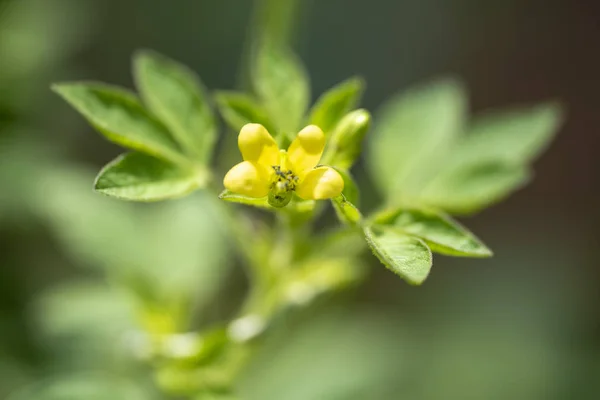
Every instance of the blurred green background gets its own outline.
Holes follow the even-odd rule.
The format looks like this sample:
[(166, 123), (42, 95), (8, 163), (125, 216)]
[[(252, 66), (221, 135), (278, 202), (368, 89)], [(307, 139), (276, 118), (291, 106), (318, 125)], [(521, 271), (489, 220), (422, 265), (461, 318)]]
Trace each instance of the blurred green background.
[[(597, 399), (600, 395), (600, 303), (599, 246), (600, 165), (595, 150), (599, 148), (600, 72), (600, 3), (560, 0), (465, 1), (461, 0), (305, 0), (298, 18), (296, 47), (310, 71), (315, 95), (350, 75), (359, 74), (368, 80), (364, 106), (374, 111), (387, 97), (411, 84), (450, 73), (464, 79), (471, 91), (472, 111), (558, 98), (567, 106), (568, 120), (551, 147), (537, 164), (535, 181), (500, 205), (464, 222), (496, 252), (492, 260), (470, 260), (436, 257), (433, 272), (424, 287), (410, 287), (373, 260), (373, 272), (363, 287), (324, 299), (281, 322), (240, 385), (247, 399), (376, 399)], [(95, 134), (74, 111), (48, 89), (51, 82), (80, 79), (105, 81), (133, 88), (129, 56), (138, 48), (153, 48), (192, 67), (210, 89), (234, 89), (252, 12), (251, 0), (0, 0), (0, 399), (19, 388), (19, 400), (51, 382), (53, 389), (43, 399), (159, 399), (144, 368), (125, 356), (139, 344), (135, 337), (114, 340), (133, 325), (127, 295), (106, 283), (142, 275), (164, 297), (194, 292), (204, 319), (218, 319), (234, 310), (245, 288), (242, 271), (234, 266), (226, 238), (209, 233), (221, 224), (210, 199), (200, 195), (168, 203), (148, 205), (121, 203), (92, 193), (93, 174), (121, 151)], [(354, 169), (364, 190), (367, 207), (378, 203), (361, 164)]]

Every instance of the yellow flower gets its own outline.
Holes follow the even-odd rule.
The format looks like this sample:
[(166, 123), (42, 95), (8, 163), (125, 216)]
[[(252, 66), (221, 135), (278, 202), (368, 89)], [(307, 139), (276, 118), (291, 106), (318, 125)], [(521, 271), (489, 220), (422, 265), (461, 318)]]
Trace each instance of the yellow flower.
[(320, 128), (314, 125), (310, 125), (301, 130), (288, 148), (287, 152), (279, 149), (274, 139), (261, 124), (246, 124), (241, 130), (238, 139), (238, 145), (244, 161), (232, 167), (225, 176), (223, 181), (225, 188), (232, 192), (254, 198), (269, 196), (269, 203), (276, 207), (282, 207), (289, 203), (294, 191), (300, 198), (307, 200), (316, 200), (333, 198), (341, 194), (345, 184), (339, 173), (329, 166), (317, 166), (326, 144), (326, 137)]

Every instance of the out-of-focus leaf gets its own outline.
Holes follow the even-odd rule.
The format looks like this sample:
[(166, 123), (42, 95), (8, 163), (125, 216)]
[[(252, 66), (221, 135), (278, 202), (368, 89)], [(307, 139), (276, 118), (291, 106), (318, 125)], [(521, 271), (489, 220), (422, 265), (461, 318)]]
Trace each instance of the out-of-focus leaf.
[(439, 253), (448, 255), (470, 257), (488, 257), (492, 255), (491, 251), (478, 239), (469, 231), (458, 223), (442, 213), (428, 210), (408, 209), (406, 210), (399, 210), (387, 223), (392, 225), (401, 231), (406, 233), (423, 239), (432, 250)]
[(147, 261), (150, 271), (163, 289), (173, 296), (179, 293), (187, 293), (194, 297), (203, 305), (210, 300), (228, 273), (230, 264), (225, 261), (228, 253), (224, 211), (213, 194), (203, 193), (174, 202), (170, 202), (155, 210), (147, 210), (146, 218), (148, 222), (146, 245), (158, 246), (157, 251), (149, 253), (152, 260)]
[[(408, 365), (404, 364), (406, 349), (406, 334), (393, 316), (383, 314), (378, 310), (365, 310), (355, 309), (349, 313), (335, 312), (330, 309), (324, 310), (310, 310), (310, 321), (300, 321), (296, 324), (286, 322), (270, 336), (247, 370), (240, 383), (239, 392), (242, 399), (255, 400), (339, 400), (353, 398), (358, 391), (364, 395), (361, 399), (376, 399), (383, 398), (368, 395), (376, 392), (378, 387), (389, 384), (408, 373)], [(318, 362), (314, 361), (318, 353)]]
[(265, 44), (258, 48), (255, 57), (255, 62), (252, 72), (252, 81), (254, 89), (278, 132), (270, 132), (277, 136), (284, 134), (290, 135), (296, 133), (303, 118), (310, 100), (310, 85), (308, 77), (301, 63), (290, 50), (282, 47)]
[(529, 181), (531, 174), (525, 167), (508, 165), (503, 163), (482, 163), (480, 164), (466, 165), (451, 169), (445, 170), (424, 190), (420, 197), (425, 204), (437, 207), (451, 214), (470, 214), (481, 210), (501, 200), (514, 191), (522, 187)]
[(53, 68), (71, 52), (86, 43), (93, 26), (94, 4), (90, 1), (80, 1), (73, 3), (68, 0), (24, 0), (20, 1), (3, 1), (0, 6), (0, 16), (2, 20), (0, 27), (0, 53), (3, 59), (11, 62), (3, 62), (0, 71), (0, 86), (3, 90), (7, 86), (17, 83), (14, 89), (20, 89), (30, 95), (29, 86), (32, 81), (41, 85), (39, 77), (47, 74), (49, 69)]
[(124, 292), (100, 282), (96, 282), (91, 281), (73, 281), (56, 286), (40, 295), (32, 305), (32, 317), (39, 343), (44, 344), (48, 351), (56, 357), (55, 363), (57, 367), (63, 363), (81, 368), (92, 367), (98, 368), (120, 366), (126, 368), (131, 367), (136, 350), (127, 340), (137, 328), (132, 299)]
[(98, 83), (66, 83), (54, 85), (53, 89), (79, 112), (101, 133), (109, 140), (122, 146), (136, 150), (176, 163), (185, 163), (185, 158), (181, 153), (180, 148), (163, 125), (147, 113), (137, 98), (132, 94), (125, 90), (115, 87)]
[(429, 274), (432, 264), (432, 256), (431, 251), (427, 245), (420, 239), (388, 229), (383, 229), (376, 233), (369, 226), (364, 229), (365, 238), (374, 255), (389, 269), (398, 275), (407, 282), (413, 285), (419, 285), (424, 282)]
[(168, 128), (183, 149), (199, 161), (207, 163), (210, 159), (217, 136), (215, 120), (203, 87), (197, 75), (185, 66), (166, 57), (151, 51), (139, 51), (134, 57), (134, 69), (137, 86), (143, 100), (146, 105)]
[(270, 132), (274, 134), (273, 128), (266, 111), (263, 108), (255, 99), (245, 93), (237, 92), (220, 91), (215, 94), (215, 101), (223, 118), (229, 127), (236, 132), (239, 132), (244, 125), (250, 123), (259, 123), (266, 127)]
[(100, 172), (95, 181), (95, 190), (104, 194), (124, 200), (141, 201), (156, 201), (184, 196), (205, 185), (207, 179), (205, 171), (180, 166), (137, 152), (132, 152), (120, 156), (104, 167)]
[(309, 124), (313, 124), (319, 126), (328, 137), (331, 133), (344, 116), (358, 105), (364, 89), (365, 84), (364, 80), (358, 77), (354, 77), (340, 83), (321, 95), (310, 111), (308, 120)]
[(472, 164), (478, 162), (503, 162), (513, 165), (523, 165), (530, 162), (542, 152), (556, 133), (562, 121), (562, 111), (559, 105), (554, 103), (549, 103), (526, 108), (518, 108), (491, 112), (475, 117), (463, 141), (460, 142), (452, 156), (451, 164)]
[(48, 164), (49, 160), (47, 146), (40, 145), (39, 141), (32, 139), (33, 133), (22, 130), (18, 130), (14, 132), (5, 131), (0, 134), (0, 177), (3, 190), (0, 190), (0, 225), (7, 220), (13, 220), (18, 223), (22, 223), (28, 214), (35, 192), (33, 188), (39, 170), (38, 163)]
[(65, 400), (69, 399), (104, 400), (150, 400), (154, 398), (143, 389), (127, 379), (106, 374), (87, 374), (80, 373), (63, 376), (52, 377), (31, 385), (9, 396), (8, 400)]
[(80, 265), (87, 265), (109, 270), (110, 276), (118, 279), (135, 277), (144, 280), (158, 296), (168, 299), (196, 298), (200, 305), (210, 299), (227, 273), (229, 264), (224, 262), (227, 252), (227, 241), (223, 222), (222, 208), (212, 196), (201, 192), (186, 198), (158, 204), (140, 204), (120, 202), (96, 194), (88, 188), (93, 176), (81, 170), (55, 164), (39, 164), (28, 200), (33, 212), (46, 221), (60, 243), (68, 253), (77, 259)]
[(0, 354), (2, 354), (2, 359), (0, 359), (0, 376), (2, 380), (0, 384), (0, 397), (6, 399), (9, 393), (12, 393), (15, 389), (23, 387), (27, 383), (31, 381), (33, 371), (29, 371), (29, 367), (23, 365), (22, 361), (18, 360), (6, 355), (4, 349), (0, 348)]
[(453, 80), (442, 80), (422, 86), (415, 87), (389, 100), (380, 110), (370, 143), (369, 154), (373, 177), (379, 188), (387, 197), (389, 202), (394, 203), (400, 201), (402, 196), (412, 194), (419, 191), (421, 187), (437, 169), (463, 128), (466, 109), (467, 96), (461, 83)]
[(551, 139), (561, 121), (561, 108), (555, 104), (544, 104), (538, 106), (502, 112), (489, 113), (475, 119), (468, 133), (454, 148), (451, 155), (438, 174), (424, 189), (423, 193), (418, 197), (423, 201), (452, 213), (464, 214), (476, 212), (502, 199), (528, 182), (530, 175), (528, 164), (539, 154)]
[(121, 334), (135, 326), (133, 311), (125, 293), (98, 282), (75, 281), (54, 287), (37, 298), (36, 302), (35, 313), (38, 324), (44, 333), (50, 336), (60, 336), (67, 337), (78, 336), (96, 337), (104, 339), (114, 340)]

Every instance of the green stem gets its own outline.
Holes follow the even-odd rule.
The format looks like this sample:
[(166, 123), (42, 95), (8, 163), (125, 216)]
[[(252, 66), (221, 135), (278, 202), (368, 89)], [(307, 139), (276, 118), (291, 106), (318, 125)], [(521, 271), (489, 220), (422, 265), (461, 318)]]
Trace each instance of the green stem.
[[(268, 323), (278, 311), (277, 294), (278, 277), (282, 276), (292, 264), (297, 246), (303, 240), (308, 228), (308, 221), (296, 218), (283, 212), (277, 214), (277, 221), (272, 233), (270, 244), (261, 243), (248, 221), (230, 207), (224, 207), (224, 215), (235, 243), (244, 259), (250, 284), (250, 292), (238, 316), (259, 315)], [(254, 13), (242, 61), (240, 73), (240, 86), (248, 90), (250, 79), (250, 68), (255, 48), (262, 42), (268, 41), (276, 45), (287, 46), (291, 43), (297, 27), (297, 22), (301, 21), (300, 10), (309, 0), (255, 0)], [(258, 343), (232, 343), (219, 368), (219, 372), (215, 379), (222, 377), (227, 381), (233, 383), (251, 357)], [(217, 196), (219, 188), (213, 188)]]

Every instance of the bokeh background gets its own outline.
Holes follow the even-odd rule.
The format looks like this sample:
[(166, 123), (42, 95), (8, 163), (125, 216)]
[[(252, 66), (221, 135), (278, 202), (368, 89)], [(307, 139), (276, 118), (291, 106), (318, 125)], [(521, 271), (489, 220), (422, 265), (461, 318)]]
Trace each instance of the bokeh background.
[[(345, 78), (358, 73), (369, 83), (363, 105), (373, 111), (389, 96), (413, 84), (449, 74), (462, 78), (470, 88), (472, 112), (559, 98), (568, 109), (565, 124), (546, 154), (536, 163), (533, 183), (504, 202), (464, 222), (496, 252), (492, 260), (467, 260), (436, 257), (432, 274), (423, 287), (410, 287), (373, 260), (373, 272), (365, 286), (324, 300), (283, 322), (242, 384), (249, 399), (390, 399), (596, 399), (600, 397), (600, 211), (600, 164), (596, 153), (600, 147), (600, 2), (558, 0), (467, 1), (463, 0), (303, 0), (296, 27), (296, 47), (311, 73), (313, 93), (318, 94)], [(98, 80), (133, 87), (129, 57), (137, 48), (152, 48), (188, 65), (198, 72), (209, 89), (235, 89), (252, 11), (251, 0), (0, 0), (0, 399), (17, 389), (63, 379), (66, 394), (74, 387), (91, 392), (96, 376), (109, 376), (115, 383), (97, 399), (152, 398), (145, 373), (108, 347), (106, 337), (130, 323), (121, 293), (106, 284), (123, 258), (129, 265), (147, 262), (154, 274), (178, 262), (185, 278), (196, 273), (197, 281), (174, 279), (165, 290), (197, 290), (207, 299), (206, 312), (218, 315), (231, 310), (244, 289), (243, 274), (229, 259), (226, 239), (209, 233), (218, 226), (218, 215), (199, 212), (202, 196), (160, 205), (123, 204), (91, 193), (94, 172), (121, 151), (92, 131), (77, 114), (48, 89), (51, 82), (80, 79)], [(361, 164), (356, 170), (368, 208), (378, 200)], [(201, 259), (210, 271), (197, 270)]]

